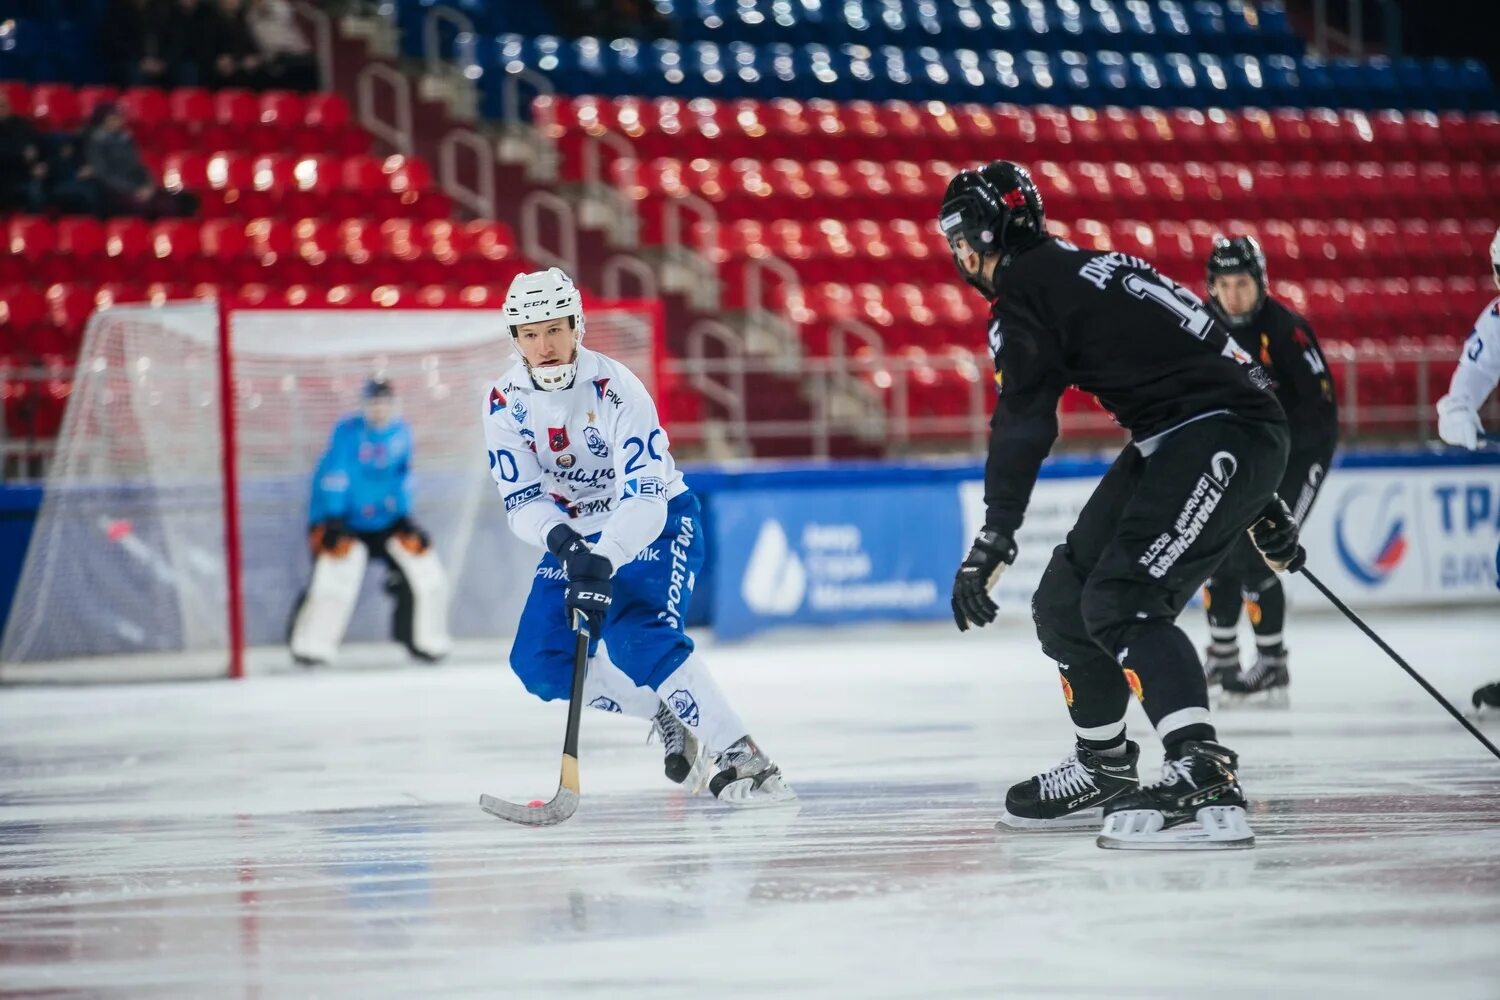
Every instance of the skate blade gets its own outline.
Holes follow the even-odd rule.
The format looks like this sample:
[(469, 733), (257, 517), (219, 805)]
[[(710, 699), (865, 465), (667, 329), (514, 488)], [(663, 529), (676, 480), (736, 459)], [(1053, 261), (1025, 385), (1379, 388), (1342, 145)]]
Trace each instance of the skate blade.
[(679, 786), (688, 796), (695, 796), (707, 788), (712, 776), (710, 768), (710, 761), (706, 753), (700, 752), (694, 761), (688, 773)]
[(1103, 817), (1102, 806), (1083, 810), (1050, 820), (1016, 816), (1005, 810), (995, 825), (995, 829), (1004, 832), (1038, 833), (1074, 831), (1084, 829), (1098, 830)]
[(767, 808), (798, 803), (796, 792), (778, 776), (765, 779), (758, 788), (754, 787), (753, 778), (740, 778), (722, 788), (717, 797), (718, 801), (739, 809)]
[(1198, 810), (1196, 824), (1186, 824), (1163, 829), (1163, 814), (1157, 810), (1125, 810), (1105, 816), (1103, 828), (1096, 842), (1100, 848), (1122, 850), (1225, 850), (1248, 849), (1254, 847), (1254, 835), (1249, 827), (1244, 808), (1237, 806), (1207, 806)]
[(1290, 708), (1289, 692), (1285, 687), (1262, 692), (1242, 693), (1229, 692), (1220, 689), (1214, 706), (1218, 709), (1286, 710)]

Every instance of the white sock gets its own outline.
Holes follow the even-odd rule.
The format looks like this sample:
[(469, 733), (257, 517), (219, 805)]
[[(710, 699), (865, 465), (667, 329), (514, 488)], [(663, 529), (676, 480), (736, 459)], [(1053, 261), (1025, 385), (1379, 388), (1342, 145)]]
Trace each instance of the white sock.
[(606, 646), (602, 645), (591, 660), (584, 685), (583, 697), (585, 705), (648, 720), (653, 720), (660, 706), (660, 699), (651, 689), (638, 685), (610, 660)]
[(658, 686), (657, 694), (697, 736), (710, 753), (717, 754), (747, 734), (747, 729), (700, 658), (692, 655)]

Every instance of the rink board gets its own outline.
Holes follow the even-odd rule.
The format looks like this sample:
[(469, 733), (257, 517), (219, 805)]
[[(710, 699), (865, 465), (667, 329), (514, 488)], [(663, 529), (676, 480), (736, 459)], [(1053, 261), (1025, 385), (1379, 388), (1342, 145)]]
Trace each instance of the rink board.
[[(762, 474), (747, 482), (710, 480), (710, 528), (715, 558), (711, 618), (720, 638), (743, 637), (781, 624), (828, 625), (878, 620), (940, 619), (948, 616), (952, 574), (984, 518), (982, 468), (965, 466), (791, 469), (781, 474)], [(1500, 455), (1406, 454), (1340, 455), (1302, 532), (1310, 565), (1331, 588), (1355, 608), (1500, 603), (1495, 555), (1500, 539)], [(995, 590), (1003, 615), (1029, 616), (1030, 598), (1055, 546), (1061, 543), (1108, 466), (1104, 461), (1065, 461), (1045, 466), (1017, 539), (1019, 554)], [(1288, 600), (1312, 603), (1323, 600), (1303, 579), (1291, 579)]]

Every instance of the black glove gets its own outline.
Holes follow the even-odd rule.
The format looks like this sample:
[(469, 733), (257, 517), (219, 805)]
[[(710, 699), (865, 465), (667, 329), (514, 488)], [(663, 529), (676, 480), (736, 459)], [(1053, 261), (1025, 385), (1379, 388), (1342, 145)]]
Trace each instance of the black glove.
[(547, 536), (547, 547), (562, 566), (569, 580), (573, 580), (583, 573), (587, 572), (592, 565), (590, 560), (597, 559), (608, 562), (594, 555), (590, 546), (583, 537), (566, 524), (558, 524), (551, 529)]
[(342, 541), (351, 535), (344, 523), (340, 518), (330, 518), (325, 520), (318, 525), (317, 545), (324, 551), (334, 552)]
[(998, 607), (989, 594), (1005, 567), (1013, 562), (1017, 551), (1013, 538), (992, 528), (984, 528), (980, 532), (955, 577), (951, 602), (955, 621), (960, 631), (967, 631), (970, 625), (981, 627), (990, 623), (996, 618)]
[(611, 579), (614, 568), (608, 559), (594, 553), (588, 543), (567, 524), (557, 524), (547, 535), (547, 546), (562, 566), (569, 582), (564, 596), (571, 623), (573, 610), (582, 611), (587, 617), (591, 634), (598, 636), (612, 601), (612, 588)]
[(612, 602), (612, 583), (608, 573), (609, 561), (600, 557), (595, 557), (605, 568), (605, 575), (600, 577), (586, 576), (573, 579), (567, 585), (565, 593), (565, 604), (568, 610), (570, 625), (574, 619), (574, 612), (582, 612), (587, 618), (589, 631), (592, 636), (600, 636), (604, 621)]
[(1252, 542), (1261, 553), (1270, 567), (1277, 572), (1295, 572), (1303, 566), (1306, 560), (1306, 552), (1299, 543), (1297, 522), (1280, 496), (1274, 496), (1262, 511), (1259, 518), (1248, 529)]
[(430, 536), (407, 516), (403, 515), (392, 526), (392, 533), (412, 537), (418, 541), (421, 549), (425, 550), (431, 546)]

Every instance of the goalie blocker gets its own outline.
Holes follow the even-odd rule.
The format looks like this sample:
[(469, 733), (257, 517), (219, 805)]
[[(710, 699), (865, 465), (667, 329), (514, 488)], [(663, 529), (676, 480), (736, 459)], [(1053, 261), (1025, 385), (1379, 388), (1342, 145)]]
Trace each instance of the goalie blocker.
[(359, 594), (371, 552), (388, 567), (385, 587), (395, 600), (391, 633), (417, 659), (435, 663), (451, 651), (452, 641), (447, 629), (449, 590), (446, 572), (423, 532), (405, 519), (385, 531), (350, 533), (333, 523), (318, 524), (310, 534), (315, 559), (312, 577), (294, 612), (290, 641), (293, 658), (302, 665), (328, 664), (336, 658)]

